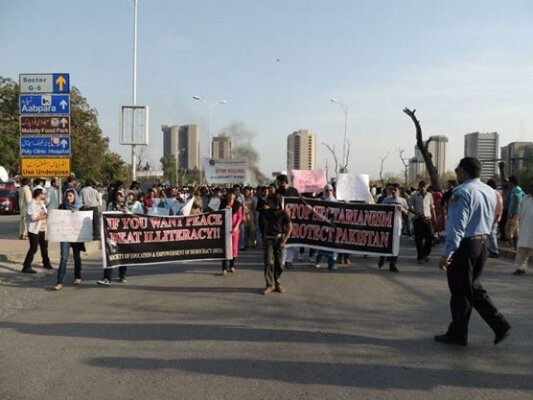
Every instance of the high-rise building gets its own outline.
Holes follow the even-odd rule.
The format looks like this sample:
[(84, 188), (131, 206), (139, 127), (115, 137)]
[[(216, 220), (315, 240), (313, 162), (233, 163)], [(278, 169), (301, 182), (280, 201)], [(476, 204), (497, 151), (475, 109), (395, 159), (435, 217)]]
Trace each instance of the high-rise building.
[(232, 147), (231, 138), (225, 135), (226, 134), (221, 134), (221, 135), (213, 137), (212, 144), (212, 152), (211, 157), (214, 159), (231, 159), (232, 155), (231, 151)]
[(289, 134), (287, 140), (287, 170), (289, 171), (293, 169), (300, 170), (311, 170), (315, 168), (316, 160), (316, 136), (307, 129), (302, 129)]
[(513, 142), (501, 148), (501, 158), (505, 165), (505, 169), (507, 176), (514, 175), (521, 170), (533, 168), (533, 142)]
[[(428, 150), (432, 157), (433, 164), (437, 170), (439, 177), (447, 171), (447, 147), (448, 139), (446, 136), (438, 135), (436, 136), (432, 136), (428, 146)], [(423, 157), (417, 145), (415, 145), (414, 150), (415, 156), (409, 160), (408, 175), (409, 182), (414, 182), (418, 179), (427, 179), (427, 168)]]
[(163, 136), (163, 154), (166, 156), (171, 155), (178, 158), (178, 167), (182, 169), (192, 169), (199, 168), (199, 156), (200, 152), (199, 135), (199, 130), (197, 125), (170, 126), (164, 125), (162, 126)]
[(476, 157), (482, 163), (481, 179), (485, 181), (492, 178), (493, 176), (498, 174), (498, 169), (497, 164), (499, 157), (499, 136), (497, 132), (486, 133), (474, 132), (465, 135), (465, 140), (464, 153), (465, 157)]

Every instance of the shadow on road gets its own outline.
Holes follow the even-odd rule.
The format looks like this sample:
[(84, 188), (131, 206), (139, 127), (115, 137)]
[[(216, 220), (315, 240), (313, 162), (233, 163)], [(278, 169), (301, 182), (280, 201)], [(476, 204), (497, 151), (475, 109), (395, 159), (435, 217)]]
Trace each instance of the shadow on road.
[(522, 374), (507, 374), (478, 371), (462, 371), (428, 368), (357, 363), (341, 364), (298, 361), (282, 361), (239, 359), (196, 359), (190, 358), (169, 360), (152, 358), (132, 357), (99, 357), (88, 359), (87, 363), (92, 366), (117, 369), (148, 370), (173, 369), (202, 374), (208, 374), (257, 380), (257, 379), (301, 384), (372, 388), (379, 389), (431, 390), (439, 386), (521, 390), (528, 391), (533, 389), (533, 376)]

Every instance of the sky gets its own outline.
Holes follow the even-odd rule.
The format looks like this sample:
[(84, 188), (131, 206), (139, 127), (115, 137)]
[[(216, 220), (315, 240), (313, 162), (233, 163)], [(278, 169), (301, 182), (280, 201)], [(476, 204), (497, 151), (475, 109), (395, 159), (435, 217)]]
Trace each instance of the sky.
[[(335, 98), (348, 106), (347, 136), (351, 143), (349, 170), (377, 178), (383, 156), (385, 173), (401, 174), (403, 170), (398, 149), (405, 149), (404, 156), (414, 156), (415, 132), (413, 123), (402, 111), (405, 106), (416, 109), (425, 137), (436, 135), (448, 136), (448, 170), (452, 170), (463, 154), (464, 134), (471, 132), (499, 132), (501, 147), (513, 141), (533, 140), (533, 1), (463, 1), (255, 0), (196, 0), (138, 0), (138, 58), (137, 103), (150, 107), (150, 143), (143, 157), (155, 166), (163, 152), (161, 125), (199, 124), (201, 131), (203, 155), (208, 153), (208, 106), (191, 98), (196, 94), (211, 101), (228, 100), (214, 109), (212, 116), (213, 136), (235, 123), (251, 134), (251, 142), (260, 155), (259, 168), (267, 175), (286, 168), (286, 136), (297, 129), (309, 129), (317, 135), (317, 169), (334, 163), (323, 143), (334, 146), (341, 156), (345, 119), (342, 108), (329, 100)], [(90, 105), (98, 111), (100, 128), (110, 140), (110, 148), (131, 163), (131, 147), (118, 144), (120, 106), (132, 103), (133, 59), (133, 0), (0, 0), (0, 75), (17, 81), (20, 73), (70, 72), (71, 85), (78, 87)]]

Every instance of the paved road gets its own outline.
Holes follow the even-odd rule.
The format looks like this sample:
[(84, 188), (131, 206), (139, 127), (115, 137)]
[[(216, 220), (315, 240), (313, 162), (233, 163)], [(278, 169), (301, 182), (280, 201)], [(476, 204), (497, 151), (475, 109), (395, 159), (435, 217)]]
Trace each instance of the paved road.
[(513, 324), (513, 335), (500, 346), (494, 346), (492, 334), (477, 314), (472, 317), (470, 343), (467, 348), (447, 347), (434, 342), (431, 336), (444, 331), (449, 320), (448, 293), (444, 274), (436, 269), (436, 256), (431, 265), (415, 265), (412, 241), (403, 242), (400, 274), (376, 269), (376, 259), (355, 257), (352, 265), (332, 272), (301, 263), (283, 276), (288, 293), (264, 296), (259, 293), (263, 283), (260, 253), (255, 251), (241, 253), (238, 273), (225, 277), (220, 277), (217, 263), (162, 265), (130, 268), (129, 283), (100, 288), (93, 283), (101, 275), (99, 259), (86, 260), (82, 288), (67, 287), (59, 293), (47, 289), (54, 281), (53, 274), (28, 277), (9, 271), (9, 264), (0, 269), (0, 344), (0, 399), (407, 399), (531, 399), (533, 395), (533, 280), (531, 276), (517, 277), (511, 275), (513, 265), (507, 260), (489, 260), (484, 282), (496, 303)]
[(5, 237), (13, 237), (18, 236), (19, 226), (19, 220), (20, 218), (18, 214), (16, 215), (4, 214), (0, 214), (0, 238)]

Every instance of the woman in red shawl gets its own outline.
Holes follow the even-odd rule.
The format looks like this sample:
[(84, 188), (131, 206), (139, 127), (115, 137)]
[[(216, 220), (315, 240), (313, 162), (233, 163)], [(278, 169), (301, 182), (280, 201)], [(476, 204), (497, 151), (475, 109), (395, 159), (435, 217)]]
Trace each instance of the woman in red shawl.
[(243, 207), (241, 203), (236, 200), (236, 196), (233, 192), (229, 192), (226, 196), (224, 200), (222, 201), (220, 209), (231, 209), (232, 213), (232, 254), (227, 257), (233, 256), (232, 257), (229, 262), (229, 271), (228, 266), (227, 260), (223, 260), (222, 265), (222, 274), (226, 275), (228, 271), (232, 273), (236, 271), (235, 264), (235, 260), (238, 256), (239, 244), (239, 227), (243, 220)]

